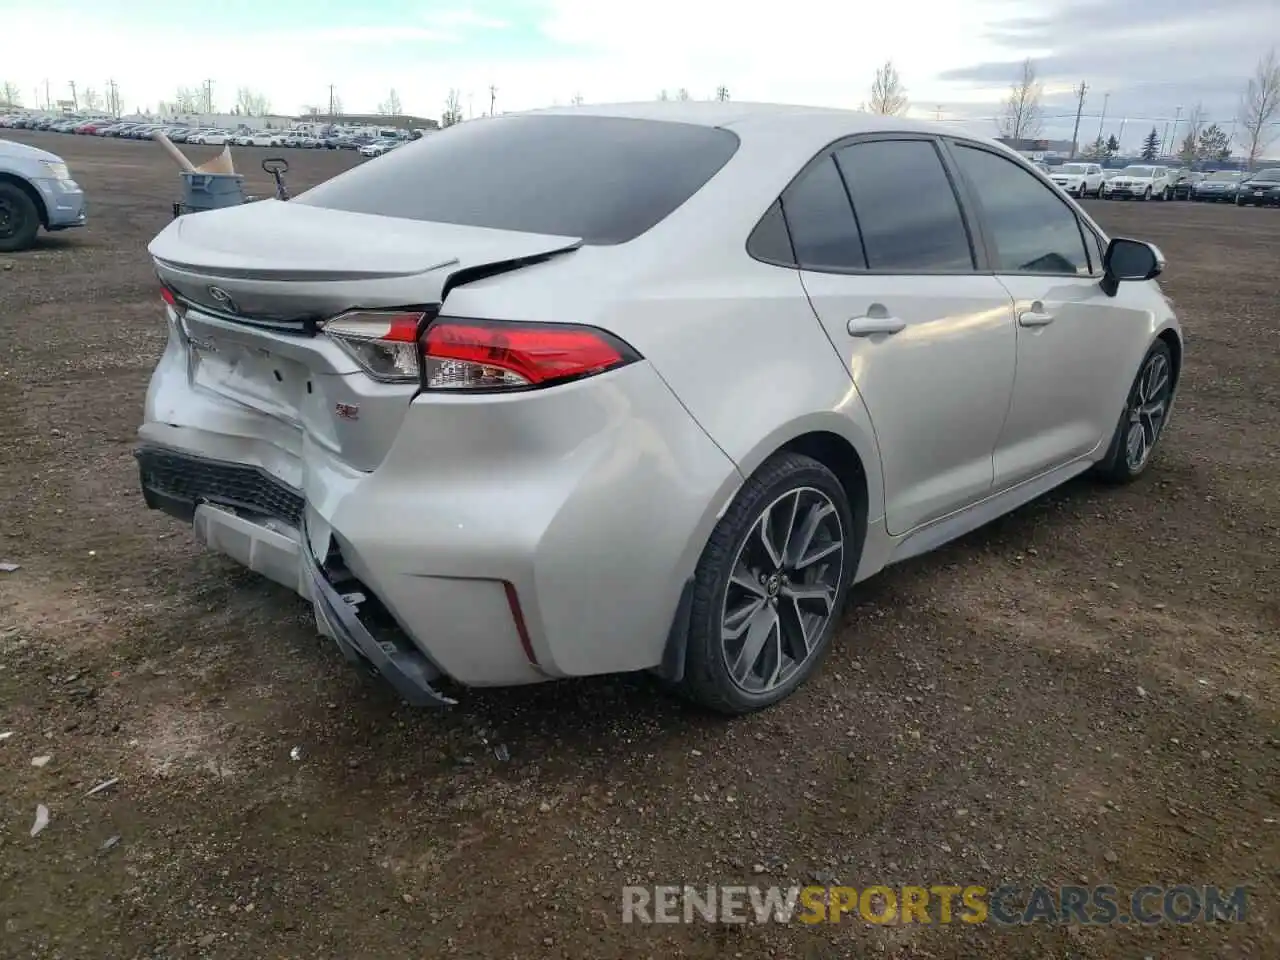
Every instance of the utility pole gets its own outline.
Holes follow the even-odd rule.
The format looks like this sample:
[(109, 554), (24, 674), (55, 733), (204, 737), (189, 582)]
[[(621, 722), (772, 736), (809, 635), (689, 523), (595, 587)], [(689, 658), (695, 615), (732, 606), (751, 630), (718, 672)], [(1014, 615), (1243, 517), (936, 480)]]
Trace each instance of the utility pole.
[(474, 115), (473, 110), (474, 94), (470, 92), (468, 94), (468, 120), (473, 119)]
[(76, 92), (76, 86), (75, 81), (70, 81), (69, 85), (72, 95), (73, 105), (73, 109), (78, 111), (78, 100)]
[(495, 116), (496, 88), (497, 87), (491, 84), (489, 88), (490, 98), (490, 109), (489, 113), (490, 117)]
[(1179, 122), (1182, 106), (1178, 105), (1176, 108), (1171, 137), (1169, 144), (1169, 152), (1172, 153), (1176, 148), (1177, 143), (1176, 138), (1177, 127)]
[(1100, 118), (1097, 139), (1101, 140), (1103, 135), (1108, 103), (1109, 103), (1109, 92), (1104, 94), (1104, 104)]
[(118, 118), (121, 113), (119, 101), (117, 83), (112, 79), (108, 79), (107, 86), (109, 91), (108, 98), (108, 108), (113, 115)]
[(1125, 127), (1127, 123), (1127, 117), (1122, 119), (1118, 136), (1118, 142), (1121, 146), (1121, 150), (1123, 153), (1123, 139)]
[(334, 119), (335, 109), (335, 89), (333, 84), (329, 84), (329, 104), (328, 117), (331, 122)]
[(1071, 155), (1071, 159), (1076, 156), (1078, 144), (1078, 134), (1083, 108), (1084, 101), (1088, 88), (1086, 83), (1082, 81), (1078, 89), (1078, 105), (1073, 132)]
[(207, 78), (204, 84), (205, 89), (204, 104), (204, 113), (210, 116), (213, 112), (213, 104), (212, 93), (213, 81)]
[(50, 89), (50, 82), (46, 77), (45, 84), (45, 109), (48, 111), (52, 110), (53, 104)]

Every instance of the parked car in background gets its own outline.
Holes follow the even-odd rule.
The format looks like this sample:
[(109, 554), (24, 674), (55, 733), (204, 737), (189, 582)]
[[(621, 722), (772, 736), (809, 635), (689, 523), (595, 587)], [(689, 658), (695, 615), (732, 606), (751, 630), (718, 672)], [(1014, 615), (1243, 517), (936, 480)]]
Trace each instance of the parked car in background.
[(230, 141), (237, 145), (242, 146), (265, 147), (278, 145), (272, 141), (276, 139), (274, 135), (264, 132), (245, 132), (236, 136)]
[(11, 252), (27, 248), (33, 243), (40, 226), (51, 232), (82, 226), (86, 221), (85, 194), (72, 177), (65, 162), (56, 154), (25, 144), (0, 139), (0, 252)]
[(1128, 165), (1118, 175), (1105, 183), (1103, 196), (1109, 199), (1133, 199), (1146, 200), (1157, 199), (1166, 200), (1172, 196), (1172, 172), (1168, 168), (1161, 165)]
[(817, 670), (836, 629), (850, 584), (958, 537), (1089, 470), (1121, 483), (1146, 473), (1172, 406), (1183, 349), (1177, 321), (1155, 281), (1164, 257), (1139, 240), (1109, 239), (1085, 211), (1005, 146), (940, 125), (856, 113), (715, 102), (557, 108), (457, 125), (343, 173), (287, 202), (247, 204), (175, 220), (151, 242), (168, 338), (147, 393), (137, 455), (145, 503), (180, 517), (201, 541), (308, 598), (319, 626), (352, 662), (379, 672), (415, 705), (453, 703), (443, 684), (502, 685), (622, 671), (654, 670), (702, 705), (734, 714), (779, 702)]
[(1280, 206), (1280, 168), (1270, 168), (1258, 172), (1240, 183), (1236, 193), (1235, 203), (1239, 206)]
[(222, 145), (227, 144), (234, 135), (229, 131), (218, 129), (202, 131), (194, 137), (189, 137), (187, 142), (202, 145)]
[(1229, 202), (1234, 203), (1238, 186), (1242, 176), (1239, 171), (1223, 171), (1211, 172), (1193, 187), (1192, 200), (1200, 202)]
[(1171, 200), (1189, 200), (1194, 192), (1195, 185), (1204, 178), (1204, 174), (1187, 169), (1175, 171), (1175, 176)]
[(1068, 162), (1050, 170), (1050, 179), (1067, 193), (1079, 199), (1089, 196), (1100, 197), (1103, 183), (1102, 167), (1098, 163), (1078, 162)]
[(378, 157), (393, 150), (402, 145), (402, 141), (389, 139), (378, 139), (366, 145), (359, 147), (359, 155), (366, 157)]

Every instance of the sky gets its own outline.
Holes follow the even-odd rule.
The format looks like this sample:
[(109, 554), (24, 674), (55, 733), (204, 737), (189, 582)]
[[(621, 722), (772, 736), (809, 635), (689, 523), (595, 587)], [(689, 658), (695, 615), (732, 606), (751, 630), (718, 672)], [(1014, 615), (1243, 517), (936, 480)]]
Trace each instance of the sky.
[(127, 112), (173, 98), (176, 88), (212, 80), (215, 108), (230, 109), (240, 86), (262, 93), (277, 113), (294, 114), (313, 104), (327, 108), (331, 83), (347, 112), (374, 112), (394, 88), (405, 113), (438, 118), (450, 89), (460, 90), (463, 115), (489, 111), (491, 85), (498, 113), (573, 102), (641, 101), (684, 88), (695, 98), (710, 98), (722, 84), (732, 99), (856, 107), (865, 100), (877, 66), (890, 58), (902, 76), (913, 115), (952, 122), (994, 136), (1001, 102), (1026, 56), (1034, 59), (1044, 87), (1044, 136), (1071, 138), (1078, 84), (1088, 84), (1079, 140), (1118, 133), (1127, 147), (1200, 102), (1206, 115), (1229, 130), (1248, 76), (1271, 44), (1280, 43), (1280, 2), (1271, 0), (988, 0), (858, 3), (847, 0), (799, 0), (759, 5), (723, 0), (276, 0), (213, 0), (204, 4), (132, 0), (0, 0), (0, 82), (14, 82), (28, 107), (43, 103), (47, 84), (53, 99), (70, 99), (70, 83), (100, 92), (114, 79)]

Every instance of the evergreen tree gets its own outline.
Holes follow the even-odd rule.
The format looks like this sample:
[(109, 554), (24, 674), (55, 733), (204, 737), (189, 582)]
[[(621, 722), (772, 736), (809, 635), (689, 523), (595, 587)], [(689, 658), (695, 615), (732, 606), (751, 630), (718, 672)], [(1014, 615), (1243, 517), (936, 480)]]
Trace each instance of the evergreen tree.
[(1143, 160), (1149, 161), (1153, 161), (1157, 158), (1160, 144), (1160, 138), (1154, 126), (1144, 141), (1141, 154)]

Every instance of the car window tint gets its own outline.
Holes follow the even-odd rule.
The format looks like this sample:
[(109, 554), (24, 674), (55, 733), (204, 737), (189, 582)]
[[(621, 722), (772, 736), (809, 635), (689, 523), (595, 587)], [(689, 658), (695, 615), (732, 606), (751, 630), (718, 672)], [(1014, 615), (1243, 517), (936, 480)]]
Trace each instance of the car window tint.
[(865, 261), (856, 223), (846, 190), (832, 158), (828, 155), (808, 170), (786, 190), (782, 198), (782, 206), (797, 261), (804, 268), (817, 270), (832, 269), (836, 270), (865, 269)]
[(976, 193), (995, 244), (995, 266), (998, 271), (1064, 274), (1088, 274), (1089, 265), (1079, 224), (1075, 212), (1052, 191), (1018, 164), (988, 151), (959, 145), (955, 151), (958, 164)]
[(295, 198), (290, 202), (384, 216), (581, 238), (587, 244), (617, 244), (635, 238), (665, 218), (700, 189), (737, 152), (738, 136), (725, 129), (686, 123), (597, 116), (531, 115), (494, 117), (461, 124), (433, 133), (341, 174)]
[(796, 261), (785, 221), (783, 217), (780, 201), (775, 201), (753, 231), (747, 245), (749, 254), (757, 259), (776, 264), (794, 265)]
[(933, 143), (923, 140), (888, 140), (852, 144), (836, 152), (837, 162), (851, 192), (858, 226), (861, 231), (869, 269), (904, 273), (969, 270), (974, 266), (968, 234), (952, 187)]

